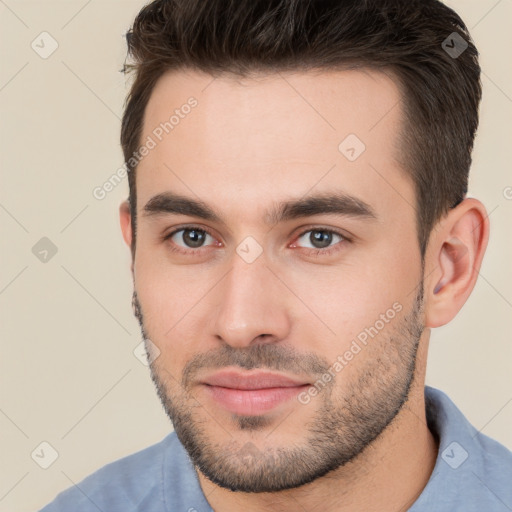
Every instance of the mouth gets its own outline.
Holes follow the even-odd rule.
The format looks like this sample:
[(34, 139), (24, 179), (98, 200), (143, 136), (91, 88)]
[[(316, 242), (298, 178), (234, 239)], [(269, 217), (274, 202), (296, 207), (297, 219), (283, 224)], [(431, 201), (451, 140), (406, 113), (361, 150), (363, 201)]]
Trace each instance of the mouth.
[(255, 372), (248, 372), (228, 371), (224, 370), (204, 379), (201, 384), (206, 394), (219, 405), (232, 413), (244, 415), (256, 415), (263, 414), (290, 400), (302, 391), (312, 385), (308, 382), (280, 374), (259, 371)]

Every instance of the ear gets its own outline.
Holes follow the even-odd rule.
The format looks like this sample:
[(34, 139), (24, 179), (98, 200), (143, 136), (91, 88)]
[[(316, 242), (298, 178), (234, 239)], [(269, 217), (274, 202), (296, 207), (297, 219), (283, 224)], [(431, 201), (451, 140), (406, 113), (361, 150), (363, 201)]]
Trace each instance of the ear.
[(120, 219), (120, 224), (123, 238), (125, 242), (128, 246), (132, 252), (132, 260), (131, 269), (133, 274), (133, 257), (132, 242), (133, 238), (131, 218), (130, 205), (129, 201), (127, 200), (122, 202), (119, 209)]
[(476, 282), (488, 241), (489, 233), (489, 219), (484, 205), (479, 201), (473, 198), (467, 198), (449, 212), (437, 225), (432, 232), (426, 254), (425, 271), (425, 327), (438, 327), (446, 324), (453, 319), (465, 303), (472, 291)]

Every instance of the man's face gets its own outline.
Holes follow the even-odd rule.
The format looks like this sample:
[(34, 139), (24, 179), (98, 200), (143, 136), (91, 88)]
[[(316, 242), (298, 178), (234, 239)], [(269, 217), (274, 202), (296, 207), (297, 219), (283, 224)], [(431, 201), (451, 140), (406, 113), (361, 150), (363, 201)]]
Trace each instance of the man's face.
[[(303, 485), (353, 459), (385, 429), (407, 399), (415, 365), (416, 351), (422, 330), (422, 270), (416, 230), (414, 185), (396, 162), (402, 113), (398, 89), (389, 77), (373, 72), (349, 71), (315, 74), (279, 74), (241, 81), (181, 71), (160, 78), (146, 109), (142, 143), (151, 138), (157, 143), (137, 168), (137, 238), (134, 264), (135, 304), (144, 335), (161, 353), (151, 364), (152, 376), (178, 436), (201, 472), (220, 486), (248, 492), (274, 491)], [(310, 201), (307, 208), (280, 208), (280, 204), (334, 195), (343, 201)], [(205, 204), (214, 216), (167, 197), (170, 193)], [(167, 134), (161, 127), (178, 108), (179, 120)], [(290, 378), (293, 382), (266, 381), (261, 371)], [(182, 108), (192, 96), (198, 103), (192, 108)], [(222, 373), (228, 380), (214, 381)]]

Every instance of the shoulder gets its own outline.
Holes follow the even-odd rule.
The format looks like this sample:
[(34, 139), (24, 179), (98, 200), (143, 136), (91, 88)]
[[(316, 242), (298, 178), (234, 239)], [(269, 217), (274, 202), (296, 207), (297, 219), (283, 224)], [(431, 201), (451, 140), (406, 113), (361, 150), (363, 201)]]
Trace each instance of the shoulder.
[(475, 452), (476, 465), (473, 467), (474, 473), (489, 490), (499, 496), (503, 496), (508, 506), (512, 508), (512, 451), (497, 441), (475, 430), (474, 444), (473, 448)]
[(423, 492), (410, 510), (416, 512), (431, 510), (442, 512), (480, 512), (485, 509), (495, 512), (512, 510), (512, 452), (502, 444), (478, 431), (467, 419), (446, 394), (439, 390), (426, 386), (425, 392), (427, 416), (429, 427), (439, 440), (439, 451), (434, 470), (428, 483)]
[(162, 470), (164, 457), (179, 449), (177, 436), (173, 431), (161, 441), (149, 447), (108, 464), (59, 494), (53, 501), (41, 510), (41, 512), (85, 512), (101, 510), (122, 510), (128, 512), (135, 510), (145, 510), (149, 512), (160, 510), (163, 499), (163, 493)]
[(501, 471), (507, 469), (508, 477), (512, 479), (512, 452), (502, 444), (479, 431), (469, 422), (465, 416), (444, 392), (426, 385), (425, 391), (426, 395), (427, 413), (429, 420), (429, 425), (436, 431), (442, 442), (440, 448), (451, 448), (444, 456), (451, 455), (451, 449), (461, 449), (461, 455), (470, 462), (473, 468), (478, 467), (490, 470), (494, 467), (499, 467)]

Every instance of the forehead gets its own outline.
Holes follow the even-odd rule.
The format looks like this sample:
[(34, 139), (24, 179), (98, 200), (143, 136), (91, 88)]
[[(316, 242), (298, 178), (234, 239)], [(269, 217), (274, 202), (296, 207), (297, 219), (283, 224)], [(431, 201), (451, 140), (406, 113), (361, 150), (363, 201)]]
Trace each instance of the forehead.
[(141, 208), (154, 194), (173, 190), (208, 201), (214, 192), (212, 203), (229, 213), (227, 208), (261, 203), (265, 197), (270, 202), (289, 197), (301, 197), (314, 187), (319, 192), (326, 192), (335, 187), (370, 203), (386, 203), (391, 208), (399, 195), (411, 197), (411, 183), (397, 162), (398, 138), (402, 123), (402, 108), (399, 88), (387, 74), (366, 70), (320, 71), (262, 74), (242, 79), (228, 75), (217, 77), (191, 70), (166, 72), (156, 84), (146, 108), (141, 143), (152, 139), (154, 146), (140, 162), (137, 171), (138, 204)]

